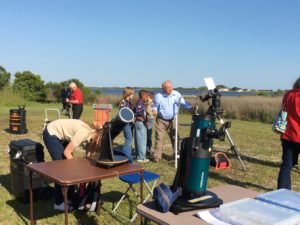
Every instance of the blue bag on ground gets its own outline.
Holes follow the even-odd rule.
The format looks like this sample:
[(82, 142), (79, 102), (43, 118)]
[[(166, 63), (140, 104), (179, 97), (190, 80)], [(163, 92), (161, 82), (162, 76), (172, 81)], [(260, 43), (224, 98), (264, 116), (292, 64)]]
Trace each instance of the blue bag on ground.
[(163, 183), (162, 183), (154, 189), (154, 193), (153, 194), (157, 210), (164, 213), (169, 211), (170, 208), (176, 199), (179, 197), (180, 191), (179, 189), (175, 192), (172, 191), (169, 186)]

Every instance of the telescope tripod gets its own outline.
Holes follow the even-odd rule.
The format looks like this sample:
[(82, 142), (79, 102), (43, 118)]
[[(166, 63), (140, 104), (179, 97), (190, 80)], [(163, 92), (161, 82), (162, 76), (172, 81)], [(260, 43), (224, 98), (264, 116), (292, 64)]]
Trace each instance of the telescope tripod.
[[(230, 144), (230, 148), (226, 151), (229, 152), (231, 152), (231, 154), (235, 155), (235, 156), (239, 161), (242, 166), (244, 171), (247, 172), (246, 168), (241, 158), (241, 156), (231, 137), (229, 132), (228, 129), (225, 129), (225, 135), (227, 138)], [(222, 119), (220, 115), (216, 115), (218, 116), (216, 117), (219, 121), (222, 126), (224, 124), (224, 120)], [(215, 151), (219, 151), (224, 152), (224, 150), (219, 148), (214, 148)]]

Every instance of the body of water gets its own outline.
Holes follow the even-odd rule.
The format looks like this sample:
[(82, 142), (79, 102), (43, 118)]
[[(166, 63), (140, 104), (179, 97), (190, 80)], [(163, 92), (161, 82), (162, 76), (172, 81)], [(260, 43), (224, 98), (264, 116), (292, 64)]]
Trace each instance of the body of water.
[[(98, 88), (100, 89), (102, 94), (109, 95), (122, 95), (123, 89), (117, 88)], [(207, 91), (188, 90), (179, 90), (180, 93), (184, 96), (196, 96), (203, 95), (207, 93)], [(232, 92), (228, 91), (230, 92), (220, 92), (222, 96), (237, 96), (248, 95), (252, 95), (255, 93), (253, 92)], [(155, 93), (159, 92), (161, 90), (157, 89), (155, 90), (151, 90)], [(139, 93), (137, 92), (141, 89), (135, 89), (136, 93)]]

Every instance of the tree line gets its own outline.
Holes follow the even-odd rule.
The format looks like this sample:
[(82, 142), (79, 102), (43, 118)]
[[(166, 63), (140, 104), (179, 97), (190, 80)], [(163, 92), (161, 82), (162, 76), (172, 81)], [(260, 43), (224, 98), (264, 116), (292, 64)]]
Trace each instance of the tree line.
[(100, 93), (99, 91), (93, 91), (89, 88), (84, 85), (80, 80), (74, 78), (59, 82), (50, 82), (46, 83), (42, 79), (40, 75), (32, 73), (31, 71), (16, 72), (14, 75), (15, 79), (13, 80), (11, 79), (11, 75), (4, 67), (0, 66), (0, 91), (6, 88), (12, 89), (16, 92), (21, 94), (25, 99), (30, 101), (47, 102), (59, 102), (61, 99), (61, 91), (64, 87), (68, 87), (70, 82), (75, 82), (80, 89), (82, 90), (85, 103), (90, 103), (94, 102), (97, 97)]

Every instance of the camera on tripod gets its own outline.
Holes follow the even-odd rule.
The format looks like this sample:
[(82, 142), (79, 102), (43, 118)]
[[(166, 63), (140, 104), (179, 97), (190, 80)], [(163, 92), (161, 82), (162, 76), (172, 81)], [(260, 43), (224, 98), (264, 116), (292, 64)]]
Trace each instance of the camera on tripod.
[[(205, 130), (205, 135), (209, 138), (213, 138), (218, 139), (222, 141), (227, 137), (228, 140), (230, 144), (230, 148), (227, 151), (232, 153), (237, 157), (241, 164), (245, 172), (247, 171), (245, 166), (240, 156), (240, 154), (238, 150), (234, 144), (232, 139), (227, 129), (231, 127), (231, 122), (229, 121), (225, 122), (222, 118), (223, 114), (224, 116), (224, 111), (221, 107), (221, 94), (216, 87), (214, 80), (212, 77), (206, 77), (208, 78), (204, 78), (204, 80), (208, 90), (208, 93), (204, 96), (199, 96), (203, 103), (204, 102), (208, 101), (209, 107), (205, 115), (213, 117), (210, 119), (214, 120), (216, 119), (220, 122), (221, 126), (219, 130), (213, 129), (209, 129)], [(219, 150), (216, 147), (215, 150)], [(211, 99), (211, 104), (210, 102)]]
[[(206, 113), (207, 116), (211, 117), (212, 120), (219, 119), (222, 117), (220, 116), (224, 114), (223, 108), (222, 110), (221, 105), (221, 94), (216, 87), (216, 86), (213, 79), (211, 78), (204, 78), (204, 80), (208, 89), (208, 93), (204, 96), (200, 96), (200, 100), (203, 102), (208, 102), (209, 106), (209, 107)], [(221, 126), (218, 130), (214, 128), (215, 129), (205, 129), (205, 136), (208, 138), (213, 138), (221, 140), (219, 141), (223, 141), (225, 140), (226, 130), (227, 129), (231, 127), (231, 122), (229, 121), (221, 124)]]
[[(209, 101), (211, 98), (211, 103), (209, 103), (209, 107), (206, 113), (206, 115), (212, 116), (213, 118), (217, 118), (219, 119), (220, 117), (224, 112), (221, 107), (221, 94), (216, 87), (212, 90), (208, 90), (208, 93), (204, 96), (200, 96), (201, 101), (204, 102)], [(225, 130), (231, 127), (231, 123), (232, 122), (228, 121), (224, 123), (223, 123), (220, 128), (219, 130), (213, 129), (207, 129), (205, 132), (207, 137), (212, 138), (218, 139), (222, 141), (226, 140), (225, 139)]]
[[(209, 107), (206, 113), (208, 115), (210, 115), (214, 117), (219, 117), (224, 114), (224, 110), (221, 107), (221, 94), (216, 87), (212, 90), (208, 90), (208, 93), (204, 96), (200, 96), (200, 100), (203, 102), (205, 102), (207, 101), (209, 105)], [(211, 103), (210, 103), (209, 99), (210, 100), (211, 98)]]
[(207, 94), (204, 96), (200, 96), (201, 101), (204, 102), (209, 101), (211, 98), (212, 100), (211, 106), (215, 109), (217, 110), (220, 109), (221, 105), (221, 95), (217, 88), (212, 89), (214, 90), (209, 90)]

